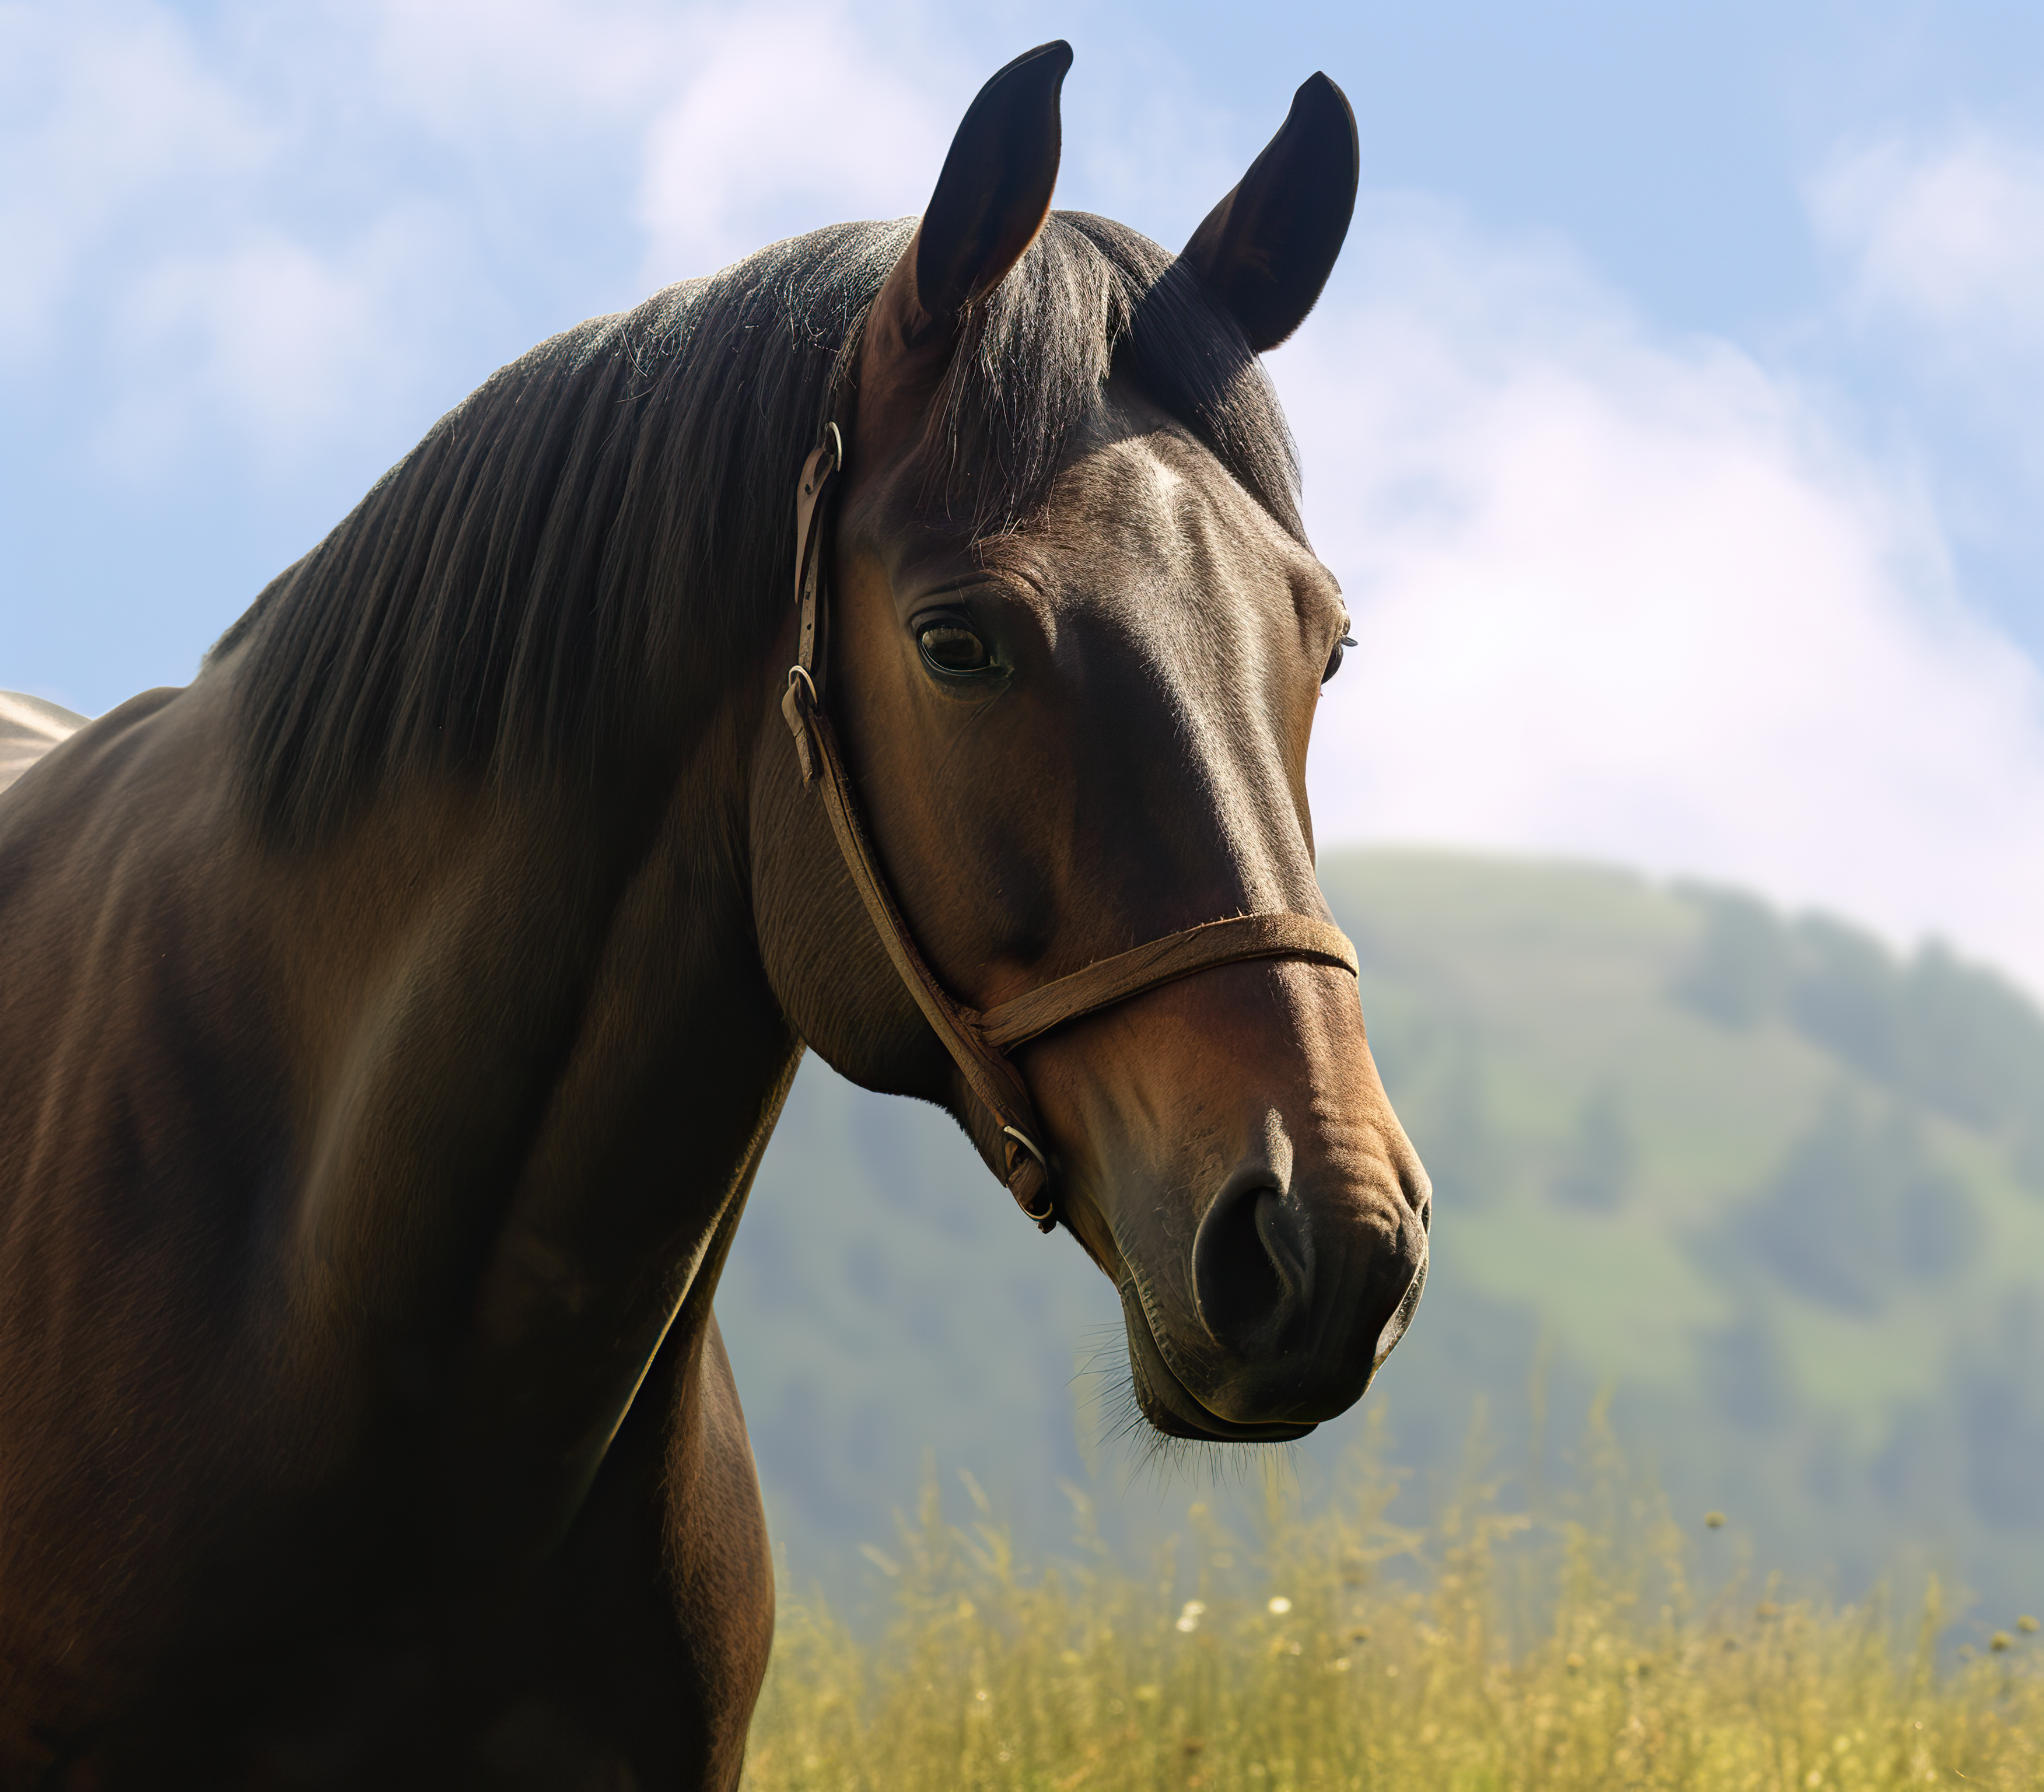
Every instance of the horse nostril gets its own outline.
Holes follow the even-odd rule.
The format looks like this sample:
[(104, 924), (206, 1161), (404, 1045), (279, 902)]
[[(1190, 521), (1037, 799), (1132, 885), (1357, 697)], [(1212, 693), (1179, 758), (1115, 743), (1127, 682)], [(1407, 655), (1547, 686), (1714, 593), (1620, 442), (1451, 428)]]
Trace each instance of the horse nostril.
[(1408, 1209), (1417, 1216), (1423, 1232), (1431, 1232), (1432, 1184), (1424, 1169), (1416, 1160), (1400, 1168), (1399, 1174), (1400, 1186)]
[(1193, 1244), (1193, 1287), (1201, 1321), (1211, 1336), (1226, 1348), (1239, 1349), (1252, 1340), (1271, 1343), (1289, 1316), (1305, 1310), (1309, 1269), (1305, 1240), (1280, 1190), (1266, 1180), (1253, 1179), (1222, 1191), (1202, 1218)]

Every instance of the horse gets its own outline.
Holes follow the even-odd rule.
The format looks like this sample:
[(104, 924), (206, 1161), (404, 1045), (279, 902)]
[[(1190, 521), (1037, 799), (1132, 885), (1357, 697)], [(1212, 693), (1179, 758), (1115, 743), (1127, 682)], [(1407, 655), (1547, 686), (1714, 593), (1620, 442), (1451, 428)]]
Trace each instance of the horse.
[(84, 724), (86, 718), (46, 700), (25, 694), (0, 690), (0, 792), (4, 792), (27, 767)]
[(1119, 1292), (1137, 1402), (1162, 1433), (1224, 1444), (1295, 1439), (1354, 1404), (1410, 1320), (1424, 1279), (1431, 1194), (1371, 1061), (1352, 956), (1316, 885), (1304, 770), (1317, 698), (1347, 646), (1347, 610), (1300, 523), (1295, 452), (1259, 358), (1317, 301), (1347, 229), (1358, 175), (1354, 116), (1324, 75), (1301, 87), (1282, 129), (1175, 257), (1120, 223), (1051, 208), (1069, 46), (1055, 42), (1001, 69), (966, 111), (920, 221), (825, 228), (548, 340), (459, 404), (225, 633), (187, 687), (147, 691), (68, 734), (0, 796), (0, 1775), (13, 1786), (732, 1786), (773, 1632), (773, 1582), (756, 1477), (712, 1300), (755, 1171), (805, 1048), (860, 1084), (947, 1109), (1032, 1221), (1068, 1232)]

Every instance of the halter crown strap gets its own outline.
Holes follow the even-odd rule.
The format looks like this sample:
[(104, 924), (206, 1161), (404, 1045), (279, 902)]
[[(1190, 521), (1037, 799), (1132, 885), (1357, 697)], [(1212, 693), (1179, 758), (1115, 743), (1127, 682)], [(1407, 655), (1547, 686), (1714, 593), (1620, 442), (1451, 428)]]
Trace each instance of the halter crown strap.
[(804, 464), (797, 493), (797, 659), (789, 672), (781, 706), (793, 738), (805, 787), (819, 786), (845, 867), (897, 973), (977, 1098), (993, 1117), (1003, 1144), (1003, 1179), (1023, 1213), (1047, 1232), (1057, 1224), (1042, 1132), (1025, 1082), (1005, 1051), (1066, 1023), (1170, 982), (1224, 964), (1266, 958), (1299, 959), (1358, 972), (1353, 944), (1331, 923), (1288, 912), (1254, 913), (1208, 921), (1095, 963), (982, 1013), (957, 1002), (928, 966), (903, 919), (864, 827), (829, 718), (822, 708), (816, 668), (827, 556), (828, 488), (844, 463), (842, 436), (833, 422)]

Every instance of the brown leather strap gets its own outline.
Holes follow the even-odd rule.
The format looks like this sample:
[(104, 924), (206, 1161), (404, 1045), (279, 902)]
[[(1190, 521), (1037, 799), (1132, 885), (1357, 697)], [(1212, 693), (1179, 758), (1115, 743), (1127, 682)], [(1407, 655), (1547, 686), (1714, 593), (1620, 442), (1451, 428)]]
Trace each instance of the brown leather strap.
[(1047, 1231), (1055, 1225), (1040, 1128), (1021, 1078), (1012, 1063), (982, 1039), (967, 1011), (951, 997), (923, 959), (897, 906), (862, 822), (832, 728), (822, 709), (815, 678), (828, 532), (823, 525), (831, 483), (842, 467), (842, 440), (835, 424), (826, 425), (825, 440), (807, 459), (798, 484), (797, 507), (797, 661), (789, 674), (782, 707), (796, 746), (805, 785), (819, 784), (842, 858), (895, 970), (958, 1067), (972, 1093), (993, 1117), (1002, 1142), (1003, 1179), (1024, 1213)]
[(974, 1016), (980, 1036), (1001, 1050), (1025, 1042), (1071, 1020), (1124, 1001), (1162, 984), (1221, 965), (1264, 958), (1307, 959), (1359, 973), (1354, 948), (1345, 935), (1329, 923), (1288, 912), (1251, 913), (1204, 923), (1100, 961)]
[(797, 742), (807, 740), (837, 843), (854, 884), (901, 979), (959, 1067), (974, 1095), (990, 1111), (1004, 1139), (1005, 1181), (1018, 1206), (1041, 1226), (1055, 1222), (1047, 1194), (1049, 1174), (1038, 1142), (1041, 1132), (1025, 1088), (1012, 1063), (985, 1041), (969, 1012), (953, 1000), (922, 958), (895, 905), (859, 817), (828, 720), (817, 708), (809, 675), (798, 667), (791, 673), (783, 712), (792, 712)]
[(797, 501), (797, 659), (789, 673), (782, 707), (796, 748), (804, 785), (820, 787), (842, 859), (897, 973), (998, 1130), (1004, 1155), (1003, 1179), (1023, 1212), (1047, 1232), (1056, 1224), (1042, 1132), (1024, 1082), (1004, 1049), (1166, 983), (1225, 963), (1262, 958), (1301, 959), (1358, 971), (1353, 946), (1331, 923), (1287, 913), (1247, 914), (1204, 923), (1101, 961), (981, 1013), (955, 1002), (923, 959), (895, 902), (866, 833), (817, 686), (827, 556), (829, 486), (843, 465), (843, 440), (833, 423), (802, 467)]

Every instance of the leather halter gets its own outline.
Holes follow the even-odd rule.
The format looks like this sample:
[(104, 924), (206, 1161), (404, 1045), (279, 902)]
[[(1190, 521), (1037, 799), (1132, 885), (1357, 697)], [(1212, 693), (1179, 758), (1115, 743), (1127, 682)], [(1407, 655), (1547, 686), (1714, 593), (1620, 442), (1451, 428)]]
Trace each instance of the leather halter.
[(1023, 1213), (1047, 1233), (1057, 1223), (1041, 1129), (1024, 1079), (1005, 1049), (1162, 984), (1220, 965), (1264, 958), (1304, 959), (1358, 973), (1353, 944), (1331, 923), (1289, 912), (1245, 914), (1208, 921), (1109, 957), (982, 1012), (958, 1002), (928, 966), (905, 922), (865, 829), (830, 720), (822, 708), (815, 667), (828, 557), (828, 492), (843, 463), (843, 440), (834, 422), (804, 464), (797, 494), (797, 662), (789, 671), (782, 707), (793, 740), (805, 787), (819, 784), (836, 838), (851, 879), (903, 983), (955, 1061), (974, 1096), (989, 1111), (1004, 1146), (1003, 1179)]

